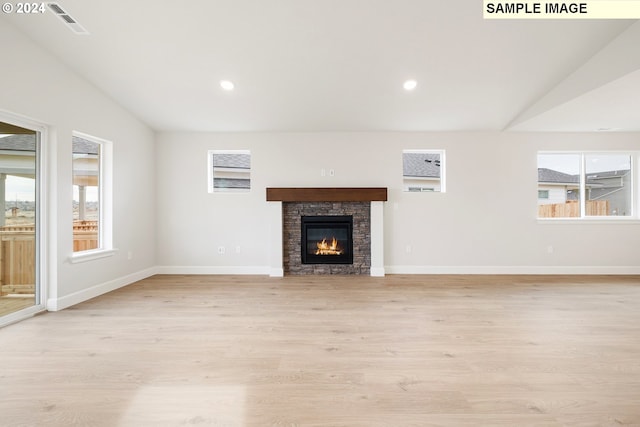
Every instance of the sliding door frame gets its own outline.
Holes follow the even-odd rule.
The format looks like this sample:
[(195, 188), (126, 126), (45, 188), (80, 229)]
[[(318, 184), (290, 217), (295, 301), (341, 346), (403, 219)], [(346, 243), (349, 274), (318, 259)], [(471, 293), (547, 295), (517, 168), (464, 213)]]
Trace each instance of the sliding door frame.
[(28, 318), (47, 309), (48, 302), (57, 293), (55, 287), (55, 276), (53, 271), (56, 249), (52, 244), (55, 240), (52, 235), (55, 231), (55, 217), (52, 205), (55, 200), (55, 168), (48, 166), (55, 165), (53, 157), (55, 152), (53, 146), (55, 142), (52, 137), (49, 126), (41, 122), (0, 109), (0, 121), (31, 130), (36, 131), (36, 167), (35, 198), (36, 202), (35, 225), (35, 243), (36, 247), (35, 274), (35, 298), (34, 305), (19, 311), (0, 317), (0, 327)]

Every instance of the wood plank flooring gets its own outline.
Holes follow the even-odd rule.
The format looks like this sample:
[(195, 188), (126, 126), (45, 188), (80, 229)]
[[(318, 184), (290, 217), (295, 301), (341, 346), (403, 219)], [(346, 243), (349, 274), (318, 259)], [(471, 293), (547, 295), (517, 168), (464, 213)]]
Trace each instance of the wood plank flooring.
[(0, 330), (0, 426), (551, 426), (640, 426), (640, 277), (602, 276), (388, 276), (384, 278), (332, 276), (270, 278), (251, 276), (161, 276), (153, 277), (63, 311), (43, 314)]

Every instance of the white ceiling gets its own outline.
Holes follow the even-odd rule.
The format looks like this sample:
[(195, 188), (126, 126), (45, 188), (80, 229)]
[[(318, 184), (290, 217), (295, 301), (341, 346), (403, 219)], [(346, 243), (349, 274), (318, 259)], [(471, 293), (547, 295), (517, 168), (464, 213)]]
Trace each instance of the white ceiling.
[[(8, 21), (157, 131), (419, 131), (442, 130), (597, 130), (640, 131), (640, 22), (623, 20), (483, 20), (481, 0), (193, 0), (182, 2), (162, 0), (59, 0), (59, 4), (91, 34), (87, 36), (73, 34), (51, 11), (41, 15), (3, 14), (0, 23)], [(408, 77), (419, 81), (416, 91), (404, 92), (401, 85)], [(236, 89), (227, 93), (218, 86), (221, 79), (234, 81)]]

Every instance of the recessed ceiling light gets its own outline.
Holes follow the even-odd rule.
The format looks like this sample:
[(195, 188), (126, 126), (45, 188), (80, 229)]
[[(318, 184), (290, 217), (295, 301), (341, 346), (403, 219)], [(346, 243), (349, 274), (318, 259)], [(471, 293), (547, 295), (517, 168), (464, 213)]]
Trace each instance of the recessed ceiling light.
[(224, 80), (220, 81), (220, 86), (225, 90), (230, 91), (234, 89), (234, 83), (228, 80)]
[(417, 86), (417, 81), (411, 79), (404, 82), (403, 87), (405, 90), (410, 91), (414, 90)]

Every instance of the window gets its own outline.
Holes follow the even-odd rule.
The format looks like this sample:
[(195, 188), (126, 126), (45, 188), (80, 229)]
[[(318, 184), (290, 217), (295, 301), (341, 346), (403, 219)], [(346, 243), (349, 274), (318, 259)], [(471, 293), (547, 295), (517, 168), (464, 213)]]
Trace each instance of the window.
[(445, 192), (445, 155), (444, 150), (403, 150), (403, 189), (407, 192)]
[(634, 216), (632, 153), (538, 153), (538, 218), (627, 217)]
[(73, 181), (73, 253), (100, 250), (111, 250), (111, 162), (111, 143), (91, 136), (78, 133), (74, 133), (72, 137)]
[(246, 192), (250, 191), (251, 185), (250, 177), (251, 165), (251, 155), (249, 150), (210, 150), (208, 153), (208, 189), (209, 193), (218, 192)]

